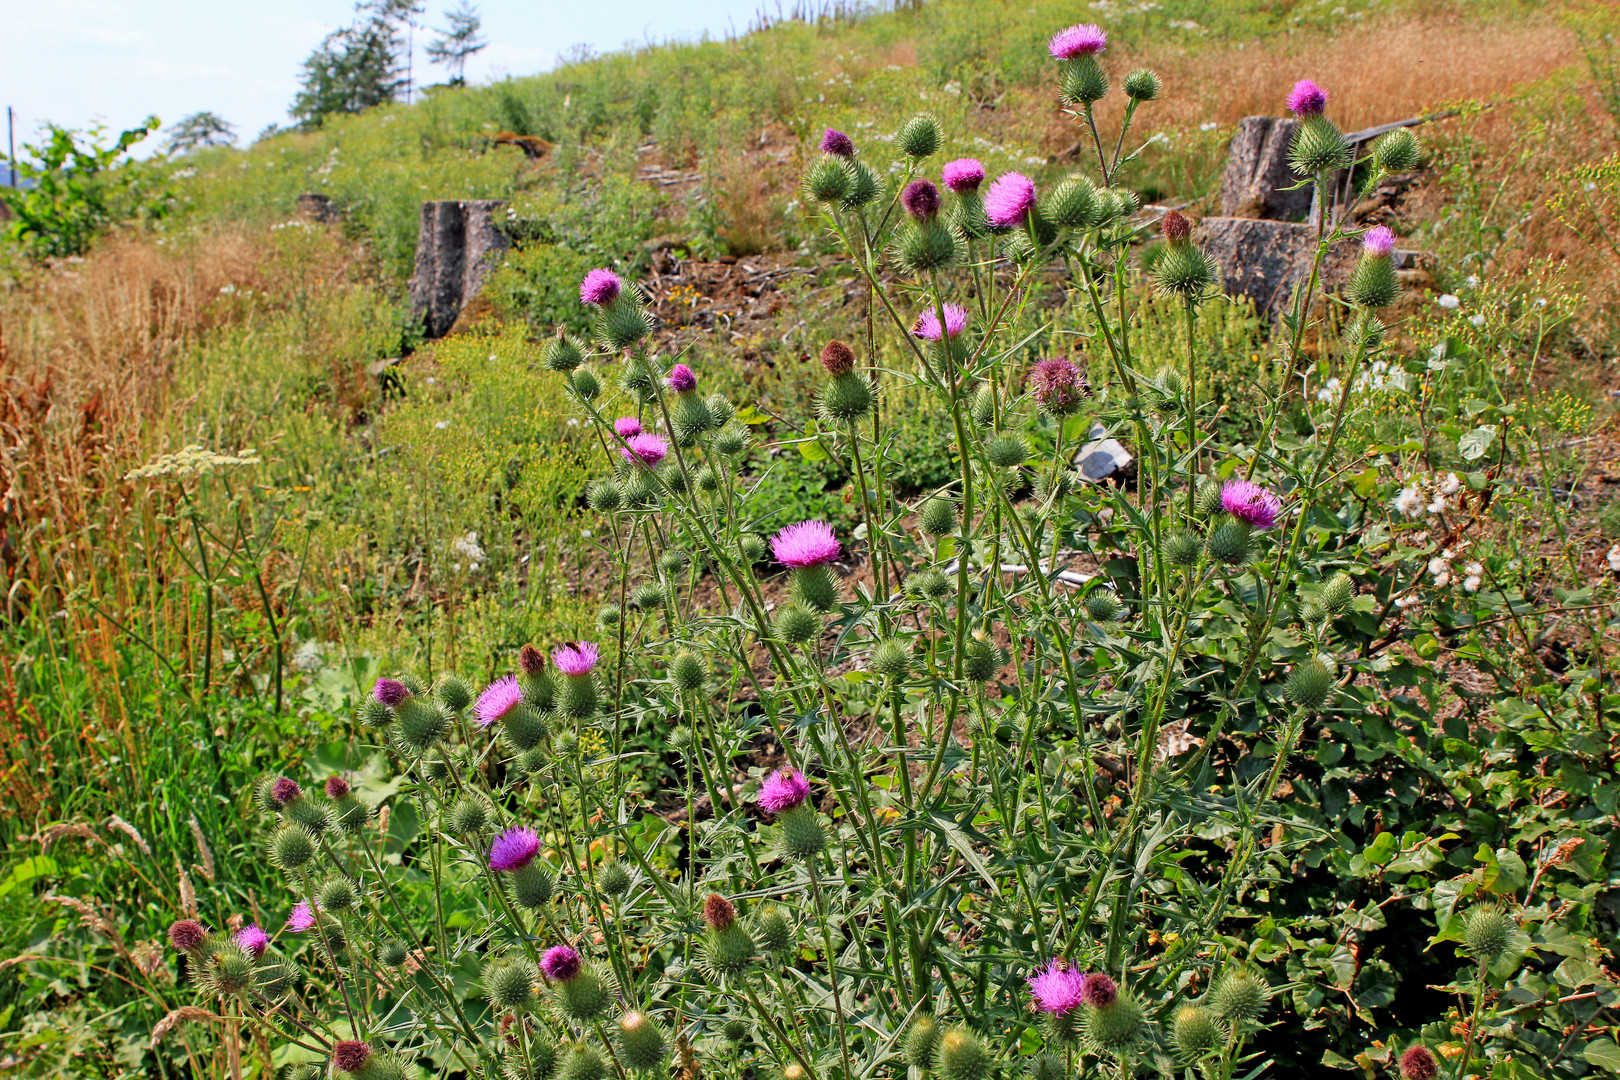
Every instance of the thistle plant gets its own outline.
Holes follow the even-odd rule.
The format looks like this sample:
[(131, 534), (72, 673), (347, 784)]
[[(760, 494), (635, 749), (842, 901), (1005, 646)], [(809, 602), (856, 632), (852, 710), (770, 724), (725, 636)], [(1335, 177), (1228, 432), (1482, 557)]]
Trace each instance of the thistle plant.
[[(1128, 186), (1132, 124), (1166, 89), (1151, 70), (1126, 74), (1121, 127), (1105, 134), (1093, 108), (1113, 90), (1102, 29), (1082, 24), (1051, 38), (1054, 90), (1095, 155), (1089, 169), (1045, 186), (966, 158), (933, 164), (949, 135), (927, 114), (898, 125), (894, 170), (830, 128), (806, 166), (802, 189), (870, 298), (869, 318), (823, 348), (813, 440), (849, 472), (859, 528), (785, 519), (746, 479), (757, 437), (730, 400), (704, 393), (702, 365), (660, 353), (642, 292), (608, 268), (586, 274), (578, 295), (595, 314), (593, 346), (559, 333), (542, 350), (550, 392), (567, 394), (600, 450), (586, 501), (611, 542), (613, 586), (594, 639), (525, 647), (477, 695), (454, 677), (381, 679), (359, 717), (401, 770), (391, 809), (425, 823), (421, 840), (393, 846), (346, 787), (265, 786), (266, 842), (296, 904), (280, 941), (231, 942), (177, 925), (175, 945), (203, 958), (202, 991), (325, 1067), (369, 1078), (425, 1057), (473, 1076), (588, 1080), (661, 1072), (793, 1079), (936, 1075), (948, 1079), (1257, 1075), (1254, 1046), (1290, 976), (1228, 915), (1292, 850), (1269, 813), (1304, 735), (1317, 736), (1369, 659), (1342, 644), (1360, 565), (1342, 524), (1361, 511), (1342, 481), (1338, 443), (1358, 373), (1386, 347), (1378, 312), (1396, 299), (1391, 232), (1319, 221), (1315, 267), (1276, 334), (1293, 370), (1308, 326), (1336, 311), (1342, 391), (1278, 436), (1279, 418), (1302, 406), (1296, 384), (1277, 388), (1247, 446), (1229, 443), (1208, 394), (1200, 330), (1220, 278), (1185, 214), (1149, 221)], [(903, 386), (950, 420), (955, 477), (911, 502), (893, 494), (886, 398)], [(1326, 207), (1335, 172), (1355, 164), (1320, 87), (1306, 80), (1288, 98), (1302, 122), (1291, 161)], [(673, 752), (677, 811), (648, 815), (628, 791), (635, 727), (658, 729)], [(1075, 474), (1076, 440), (1094, 422), (1131, 445), (1140, 463), (1133, 484), (1092, 484)], [(1180, 359), (1151, 370), (1132, 343), (1145, 304), (1175, 310)], [(1360, 242), (1362, 262), (1341, 294), (1324, 293), (1318, 271), (1333, 246)], [(1370, 151), (1373, 169), (1409, 168), (1418, 150), (1406, 132)], [(1056, 286), (1081, 318), (1051, 324), (1035, 301)], [(1414, 1044), (1399, 1063), (1407, 1076), (1434, 1075), (1430, 1051)], [(1482, 914), (1469, 922), (1471, 949), (1501, 956)], [(1158, 231), (1165, 244), (1149, 275), (1133, 254)], [(1172, 727), (1196, 733), (1189, 747), (1170, 748)]]

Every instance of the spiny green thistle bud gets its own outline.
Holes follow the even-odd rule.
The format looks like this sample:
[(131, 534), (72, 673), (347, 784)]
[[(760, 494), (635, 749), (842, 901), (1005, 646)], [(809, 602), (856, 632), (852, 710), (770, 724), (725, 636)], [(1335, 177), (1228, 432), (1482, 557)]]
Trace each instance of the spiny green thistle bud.
[(1297, 176), (1306, 177), (1347, 168), (1351, 161), (1351, 147), (1339, 127), (1323, 115), (1319, 113), (1304, 118), (1296, 132), (1290, 150), (1290, 166)]
[(602, 1056), (592, 1047), (582, 1042), (570, 1048), (557, 1067), (555, 1080), (604, 1080), (608, 1075), (608, 1067)]
[(279, 867), (285, 870), (297, 870), (305, 866), (315, 858), (317, 850), (314, 839), (304, 830), (296, 826), (284, 826), (274, 835), (271, 845), (271, 860)]
[(896, 145), (906, 156), (918, 159), (929, 157), (938, 151), (943, 140), (943, 134), (939, 122), (931, 113), (921, 113), (914, 116), (903, 125), (896, 136)]
[(509, 873), (513, 898), (522, 908), (537, 909), (546, 904), (554, 894), (555, 880), (549, 868), (543, 863), (537, 860)]
[[(519, 754), (516, 763), (517, 770), (524, 775), (533, 775), (543, 772), (552, 760), (552, 752), (542, 745), (534, 747)], [(552, 747), (558, 755), (566, 754), (564, 737), (573, 738), (572, 734), (559, 732), (553, 742)]]
[[(579, 748), (579, 738), (574, 731), (562, 730), (555, 733), (552, 742), (552, 748), (556, 756), (566, 758), (574, 756)], [(542, 748), (538, 748), (525, 754), (525, 772), (540, 772), (545, 762)], [(538, 760), (532, 763), (528, 759), (530, 755), (536, 755)]]
[(1200, 482), (1196, 491), (1195, 500), (1196, 509), (1200, 514), (1209, 515), (1219, 513), (1223, 511), (1222, 492), (1222, 485), (1214, 480), (1206, 479)]
[(214, 996), (234, 996), (250, 989), (254, 983), (255, 973), (253, 959), (243, 948), (228, 937), (218, 936), (203, 948), (202, 963), (193, 969), (193, 976)]
[(975, 392), (970, 405), (971, 417), (977, 425), (988, 427), (994, 423), (996, 410), (996, 401), (994, 389), (989, 383), (984, 383)]
[(588, 720), (596, 714), (598, 703), (598, 693), (594, 678), (590, 674), (579, 676), (571, 676), (564, 679), (561, 685), (560, 706), (564, 715), (574, 720)]
[(471, 704), (472, 695), (464, 682), (451, 673), (440, 677), (434, 686), (432, 693), (445, 708), (458, 713), (465, 709)]
[(1088, 1005), (1084, 1007), (1082, 1024), (1087, 1041), (1100, 1053), (1116, 1055), (1129, 1049), (1141, 1038), (1145, 1025), (1145, 1012), (1135, 997), (1127, 991), (1121, 990), (1113, 1002), (1105, 1006)]
[(874, 646), (868, 666), (872, 672), (890, 679), (899, 680), (904, 679), (909, 672), (911, 659), (910, 649), (905, 642), (893, 638), (889, 638), (879, 642)]
[(1353, 579), (1348, 575), (1340, 572), (1323, 584), (1318, 594), (1319, 601), (1326, 610), (1334, 614), (1341, 614), (1347, 609), (1354, 596), (1355, 585)]
[(998, 652), (990, 643), (974, 640), (966, 644), (964, 658), (964, 673), (969, 680), (979, 683), (988, 682), (994, 675), (1000, 660)]
[(1106, 96), (1109, 89), (1109, 78), (1093, 55), (1083, 54), (1064, 62), (1061, 69), (1060, 88), (1063, 102), (1068, 105), (1091, 104)]
[(608, 629), (617, 627), (622, 619), (622, 610), (617, 604), (605, 603), (599, 607), (596, 616), (596, 624), (603, 629)]
[(706, 400), (706, 404), (714, 420), (714, 430), (719, 430), (732, 422), (736, 414), (735, 406), (722, 394), (716, 393), (710, 395)]
[(627, 1066), (638, 1071), (649, 1071), (659, 1068), (667, 1055), (667, 1042), (663, 1032), (655, 1022), (638, 1011), (630, 1011), (620, 1017), (617, 1024), (616, 1041), (620, 1057)]
[(282, 997), (294, 987), (301, 973), (299, 966), (292, 960), (283, 958), (262, 963), (256, 969), (253, 982), (258, 993), (273, 1001)]
[(701, 658), (691, 651), (681, 651), (670, 661), (669, 676), (679, 690), (690, 692), (702, 690), (708, 677), (706, 666)]
[(938, 601), (952, 592), (952, 583), (940, 570), (929, 568), (912, 575), (906, 582), (907, 588), (917, 594), (931, 601)]
[(1158, 398), (1156, 406), (1160, 412), (1168, 414), (1179, 411), (1187, 389), (1187, 382), (1185, 377), (1178, 369), (1166, 367), (1159, 370), (1153, 378), (1152, 385)]
[[(1028, 1063), (1028, 1080), (1065, 1080), (1070, 1074), (1064, 1058), (1061, 1054), (1050, 1051), (1045, 1051), (1031, 1057)], [(1074, 1018), (1075, 1013), (1063, 1014), (1062, 1019)]]
[(1343, 337), (1343, 345), (1348, 352), (1369, 355), (1376, 352), (1384, 344), (1386, 329), (1384, 325), (1373, 312), (1363, 309), (1356, 314), (1345, 327)]
[[(557, 1052), (554, 1046), (532, 1035), (528, 1041), (526, 1058), (521, 1041), (509, 1049), (502, 1062), (502, 1074), (506, 1080), (548, 1080), (557, 1062)], [(510, 1043), (516, 1036), (509, 1032), (507, 1038)]]
[(1021, 465), (1028, 459), (1030, 451), (1028, 442), (1020, 435), (1012, 433), (999, 433), (991, 437), (987, 442), (985, 448), (986, 459), (993, 465), (1004, 468), (1009, 468)]
[(908, 1031), (904, 1046), (904, 1055), (908, 1064), (920, 1070), (926, 1071), (933, 1066), (940, 1037), (940, 1029), (937, 1021), (931, 1014), (923, 1013), (914, 1019)]
[(559, 332), (556, 336), (548, 340), (542, 351), (542, 361), (548, 369), (557, 372), (570, 372), (577, 368), (584, 360), (584, 353), (579, 343), (565, 333)]
[(694, 484), (698, 490), (708, 493), (716, 492), (721, 485), (722, 475), (712, 464), (704, 463), (694, 474)]
[(801, 804), (784, 812), (777, 818), (781, 831), (783, 853), (790, 858), (809, 859), (818, 855), (826, 848), (826, 834), (814, 811), (806, 804)]
[(688, 445), (699, 436), (719, 427), (706, 402), (695, 393), (677, 394), (671, 406), (671, 423), (677, 438), (683, 446)]
[(863, 162), (857, 158), (846, 162), (849, 178), (849, 184), (840, 204), (842, 209), (852, 211), (868, 205), (875, 201), (882, 194), (882, 187), (873, 171)]
[(623, 504), (625, 508), (642, 507), (650, 504), (654, 501), (655, 492), (652, 477), (645, 469), (637, 469), (622, 477), (620, 484), (623, 495)]
[(662, 584), (656, 581), (645, 581), (637, 584), (631, 591), (628, 602), (630, 607), (634, 610), (648, 611), (657, 609), (664, 603), (666, 592)]
[(1184, 1060), (1194, 1060), (1217, 1045), (1222, 1036), (1216, 1015), (1209, 1009), (1199, 1005), (1189, 1004), (1181, 1007), (1173, 1014), (1171, 1024), (1171, 1036), (1173, 1044)]
[(731, 426), (722, 429), (713, 436), (711, 444), (716, 453), (726, 457), (734, 457), (744, 452), (749, 445), (749, 432), (744, 428), (737, 426)]
[(594, 400), (600, 395), (602, 388), (600, 380), (593, 370), (589, 367), (580, 367), (571, 374), (570, 384), (577, 397), (584, 401), (589, 402)]
[(355, 907), (359, 900), (354, 884), (345, 877), (338, 876), (329, 878), (318, 885), (315, 891), (316, 905), (320, 910), (333, 912), (343, 912)]
[(392, 732), (395, 743), (403, 756), (417, 756), (434, 747), (444, 736), (449, 726), (448, 719), (439, 707), (416, 698), (412, 698), (404, 703), (396, 710), (397, 718)]
[(1037, 497), (1043, 504), (1049, 500), (1061, 500), (1070, 496), (1078, 489), (1080, 481), (1076, 473), (1072, 470), (1060, 468), (1051, 474), (1042, 469), (1036, 476), (1034, 489)]
[(756, 958), (757, 950), (752, 936), (742, 923), (736, 921), (723, 930), (710, 931), (705, 937), (702, 965), (711, 977), (717, 978), (742, 974), (752, 965)]
[(764, 952), (775, 955), (785, 954), (792, 950), (794, 942), (792, 928), (783, 910), (775, 904), (767, 904), (756, 912), (754, 918), (755, 937)]
[(1309, 711), (1318, 711), (1327, 700), (1336, 685), (1333, 672), (1318, 659), (1313, 658), (1297, 665), (1286, 681), (1285, 694), (1292, 703)]
[(920, 222), (908, 222), (899, 232), (894, 242), (893, 255), (895, 266), (903, 275), (920, 276), (949, 267), (956, 262), (959, 254), (958, 242), (955, 234), (943, 220), (934, 219)]
[(740, 537), (738, 543), (739, 554), (746, 564), (751, 566), (760, 563), (767, 557), (769, 550), (765, 540), (757, 534), (747, 533)]
[(411, 1080), (417, 1074), (414, 1066), (409, 1067), (399, 1058), (391, 1054), (374, 1054), (366, 1060), (363, 1072), (363, 1080)]
[[(372, 697), (368, 696), (361, 699), (355, 709), (355, 718), (360, 725), (366, 727), (384, 727), (392, 720), (392, 714), (388, 707)], [(272, 806), (268, 809), (273, 811), (276, 807)]]
[(1472, 956), (1493, 962), (1509, 950), (1518, 929), (1512, 918), (1496, 905), (1480, 905), (1469, 911), (1464, 921), (1464, 941)]
[(685, 753), (697, 746), (695, 736), (692, 728), (682, 725), (678, 725), (670, 729), (666, 739), (670, 748), (680, 753)]
[(560, 1014), (569, 1021), (583, 1024), (588, 1023), (604, 1015), (612, 1003), (612, 996), (605, 986), (600, 974), (594, 969), (586, 968), (575, 977), (566, 981), (556, 983), (553, 988), (557, 1008)]
[(852, 175), (843, 159), (832, 155), (823, 155), (809, 166), (803, 178), (803, 187), (806, 194), (811, 200), (820, 203), (840, 202), (850, 190)]
[(1085, 604), (1088, 616), (1094, 622), (1111, 622), (1118, 621), (1126, 615), (1127, 610), (1124, 604), (1112, 590), (1104, 588), (1090, 590), (1086, 597)]
[(1139, 102), (1150, 102), (1160, 98), (1163, 89), (1160, 77), (1150, 69), (1140, 68), (1129, 73), (1124, 80), (1123, 89), (1128, 97)]
[(853, 423), (871, 413), (875, 396), (872, 384), (868, 377), (857, 372), (848, 372), (829, 378), (817, 398), (817, 410), (824, 424), (830, 427)]
[(1165, 540), (1166, 557), (1174, 565), (1185, 568), (1196, 566), (1202, 553), (1202, 545), (1196, 534), (1185, 528), (1179, 528), (1172, 531)]
[(1389, 256), (1368, 255), (1364, 254), (1345, 288), (1345, 299), (1353, 305), (1369, 309), (1375, 309), (1385, 307), (1393, 303), (1399, 293), (1399, 284), (1392, 260)]
[(320, 1068), (312, 1064), (298, 1064), (289, 1067), (281, 1076), (281, 1080), (320, 1080), (323, 1074)]
[(489, 803), (473, 795), (469, 795), (456, 803), (444, 817), (444, 826), (451, 836), (466, 838), (483, 832), (485, 827), (489, 827)]
[(733, 1043), (741, 1043), (748, 1038), (750, 1031), (747, 1021), (735, 1017), (725, 1021), (721, 1027), (722, 1035), (729, 1041)]
[(1270, 989), (1262, 978), (1248, 968), (1236, 967), (1225, 972), (1210, 993), (1210, 1004), (1221, 1019), (1232, 1022), (1254, 1022), (1264, 1013)]
[(1252, 535), (1249, 525), (1233, 520), (1228, 520), (1217, 524), (1211, 531), (1206, 542), (1207, 551), (1213, 561), (1236, 567), (1245, 564), (1252, 554)]
[(633, 346), (651, 333), (653, 325), (652, 318), (632, 289), (626, 288), (616, 301), (599, 309), (595, 323), (595, 331), (598, 341), (602, 346), (618, 353)]
[(1063, 180), (1046, 194), (1041, 203), (1041, 214), (1054, 225), (1076, 229), (1087, 229), (1096, 222), (1098, 215), (1097, 190), (1089, 180), (1083, 177), (1071, 176)]
[(824, 614), (833, 610), (837, 605), (837, 586), (830, 568), (823, 563), (794, 569), (790, 590), (793, 597), (806, 608)]
[(378, 959), (385, 967), (396, 968), (402, 966), (409, 955), (409, 951), (404, 943), (396, 939), (392, 939), (382, 944), (378, 953)]
[(545, 716), (541, 711), (525, 702), (521, 702), (507, 712), (501, 720), (502, 733), (506, 741), (513, 749), (521, 752), (535, 748), (547, 737), (549, 731)]
[(1190, 301), (1200, 301), (1218, 277), (1218, 270), (1212, 259), (1200, 248), (1190, 242), (1169, 244), (1162, 251), (1154, 269), (1155, 286), (1161, 294), (1177, 296)]
[[(657, 474), (664, 486), (672, 493), (678, 495), (683, 494), (688, 490), (687, 474), (682, 468), (680, 462), (674, 459), (670, 459), (659, 469)], [(682, 445), (690, 445), (689, 442)]]
[(621, 896), (628, 892), (632, 885), (632, 876), (628, 868), (621, 862), (616, 860), (604, 864), (598, 872), (598, 887), (605, 894), (611, 897)]
[(919, 526), (925, 534), (936, 536), (944, 535), (952, 532), (956, 529), (958, 521), (958, 508), (955, 501), (942, 496), (933, 496), (922, 505), (919, 514)]
[(936, 1071), (945, 1080), (988, 1080), (993, 1068), (993, 1056), (976, 1034), (964, 1027), (958, 1026), (945, 1031), (938, 1039)]
[(319, 837), (333, 827), (334, 820), (330, 803), (311, 794), (291, 801), (283, 810), (288, 820), (297, 825), (313, 836)]
[(312, 938), (318, 943), (323, 953), (330, 958), (335, 958), (347, 949), (347, 939), (342, 925), (336, 918), (324, 913), (319, 914), (317, 926), (311, 933)]
[(591, 509), (598, 512), (607, 513), (618, 510), (624, 503), (623, 491), (618, 484), (611, 480), (602, 480), (591, 483), (587, 489), (587, 502)]
[(619, 384), (622, 391), (642, 404), (646, 404), (655, 400), (658, 394), (657, 385), (660, 375), (647, 359), (638, 356), (627, 359), (621, 367)]
[(439, 782), (447, 779), (450, 775), (450, 763), (442, 750), (434, 750), (423, 757), (421, 768), (423, 776), (430, 781)]
[(1410, 171), (1416, 167), (1421, 156), (1421, 145), (1410, 129), (1400, 128), (1382, 135), (1373, 145), (1373, 156), (1376, 166), (1386, 173), (1400, 173)]

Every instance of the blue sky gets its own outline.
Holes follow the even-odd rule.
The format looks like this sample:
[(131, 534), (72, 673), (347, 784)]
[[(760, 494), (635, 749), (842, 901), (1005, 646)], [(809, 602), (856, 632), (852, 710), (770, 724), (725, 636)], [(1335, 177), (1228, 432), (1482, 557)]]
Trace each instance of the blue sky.
[[(116, 132), (155, 112), (166, 125), (200, 110), (212, 110), (232, 122), (245, 142), (271, 122), (281, 122), (296, 91), (299, 66), (326, 33), (351, 20), (353, 0), (271, 0), (259, 3), (217, 0), (0, 0), (0, 107), (15, 107), (18, 142), (30, 141), (44, 120), (81, 128), (97, 118)], [(560, 52), (580, 43), (605, 52), (633, 43), (743, 32), (763, 0), (476, 0), (490, 45), (467, 65), (469, 82), (546, 71)], [(455, 0), (426, 0), (427, 10), (418, 20), (429, 26), (444, 25), (442, 10)], [(416, 42), (416, 72), (442, 82), (443, 72), (425, 63), (420, 32)]]

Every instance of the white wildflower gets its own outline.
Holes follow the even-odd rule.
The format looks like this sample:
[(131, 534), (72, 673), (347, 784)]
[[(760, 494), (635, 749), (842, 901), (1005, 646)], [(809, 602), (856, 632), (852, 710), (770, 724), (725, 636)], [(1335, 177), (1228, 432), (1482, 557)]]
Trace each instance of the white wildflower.
[(1616, 544), (1607, 552), (1607, 561), (1611, 570), (1615, 572), (1620, 572), (1620, 544)]
[(1440, 490), (1441, 494), (1449, 496), (1457, 493), (1462, 487), (1462, 481), (1456, 473), (1452, 472), (1447, 474), (1441, 485)]
[(1445, 309), (1450, 310), (1457, 309), (1460, 305), (1460, 298), (1453, 294), (1443, 294), (1437, 298), (1438, 305)]
[(1395, 509), (1408, 517), (1416, 516), (1423, 507), (1423, 499), (1421, 494), (1415, 486), (1405, 488), (1400, 492), (1394, 502)]
[(446, 430), (450, 425), (450, 421), (447, 419), (436, 422), (434, 426), (436, 430)]
[[(470, 531), (464, 535), (455, 538), (451, 544), (452, 549), (465, 558), (470, 572), (477, 572), (487, 555), (478, 542), (478, 537), (476, 531)], [(459, 563), (453, 568), (460, 570)]]

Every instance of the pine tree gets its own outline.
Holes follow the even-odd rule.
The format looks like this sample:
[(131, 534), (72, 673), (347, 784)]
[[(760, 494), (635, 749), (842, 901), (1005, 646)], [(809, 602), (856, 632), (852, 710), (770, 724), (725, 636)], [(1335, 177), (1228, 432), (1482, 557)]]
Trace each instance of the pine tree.
[(481, 19), (475, 7), (466, 0), (460, 0), (458, 7), (446, 10), (444, 14), (450, 25), (447, 29), (437, 29), (438, 38), (426, 45), (426, 53), (432, 63), (444, 65), (451, 74), (450, 85), (457, 86), (465, 85), (465, 68), (468, 58), (485, 48), (489, 42), (479, 37)]

